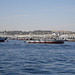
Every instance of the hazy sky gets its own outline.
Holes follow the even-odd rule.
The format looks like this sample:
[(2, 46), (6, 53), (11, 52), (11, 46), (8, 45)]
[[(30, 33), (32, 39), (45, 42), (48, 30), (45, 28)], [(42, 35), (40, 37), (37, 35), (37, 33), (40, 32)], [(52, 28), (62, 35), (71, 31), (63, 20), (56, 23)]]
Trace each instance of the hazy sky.
[(13, 30), (21, 30), (25, 31), (36, 30), (66, 30), (75, 31), (75, 0), (0, 0), (0, 31), (8, 30), (12, 31)]

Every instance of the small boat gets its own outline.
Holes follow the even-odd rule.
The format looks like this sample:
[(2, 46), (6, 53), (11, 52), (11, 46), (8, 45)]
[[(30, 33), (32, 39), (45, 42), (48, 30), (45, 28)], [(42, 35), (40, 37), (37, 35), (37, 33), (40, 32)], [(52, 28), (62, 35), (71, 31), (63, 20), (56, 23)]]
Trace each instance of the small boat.
[(75, 42), (75, 39), (66, 39), (66, 41), (71, 42)]
[(0, 39), (0, 42), (4, 42), (6, 40)]
[(0, 37), (0, 42), (4, 42), (7, 38), (5, 37)]
[(64, 42), (64, 40), (60, 40), (52, 39), (47, 40), (49, 39), (45, 40), (28, 40), (25, 42), (30, 43), (43, 43), (56, 44), (63, 44)]

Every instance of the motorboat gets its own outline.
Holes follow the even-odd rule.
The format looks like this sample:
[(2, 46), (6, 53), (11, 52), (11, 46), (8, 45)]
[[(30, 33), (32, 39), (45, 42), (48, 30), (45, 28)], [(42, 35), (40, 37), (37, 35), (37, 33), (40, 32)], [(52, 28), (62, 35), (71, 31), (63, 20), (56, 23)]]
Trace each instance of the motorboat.
[(37, 40), (28, 40), (25, 42), (30, 43), (43, 43), (56, 44), (63, 44), (64, 42), (64, 40), (54, 39), (41, 39)]
[(4, 42), (7, 38), (8, 37), (0, 37), (0, 42)]

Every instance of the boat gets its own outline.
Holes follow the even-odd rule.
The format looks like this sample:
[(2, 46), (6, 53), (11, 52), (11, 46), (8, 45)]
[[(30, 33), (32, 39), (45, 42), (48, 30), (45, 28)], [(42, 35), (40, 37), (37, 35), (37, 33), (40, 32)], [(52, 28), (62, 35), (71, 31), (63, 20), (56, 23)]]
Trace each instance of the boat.
[(30, 43), (43, 43), (56, 44), (63, 44), (64, 42), (64, 40), (62, 40), (56, 39), (58, 40), (54, 39), (47, 39), (43, 40), (39, 39), (40, 40), (28, 40), (25, 42)]
[(8, 37), (0, 37), (0, 42), (4, 42), (7, 38)]
[(73, 42), (75, 42), (75, 38), (65, 38), (64, 41)]

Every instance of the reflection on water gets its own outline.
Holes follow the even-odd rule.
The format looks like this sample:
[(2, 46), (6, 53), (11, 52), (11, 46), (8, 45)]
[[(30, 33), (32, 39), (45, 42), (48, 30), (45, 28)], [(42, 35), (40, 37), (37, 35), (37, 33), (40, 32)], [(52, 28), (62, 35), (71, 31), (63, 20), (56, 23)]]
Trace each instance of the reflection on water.
[(75, 75), (75, 42), (66, 42), (63, 44), (32, 44), (24, 43), (24, 41), (18, 40), (9, 40), (9, 42), (0, 43), (0, 75)]

